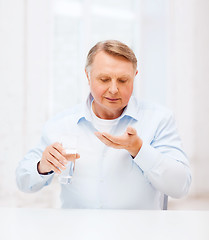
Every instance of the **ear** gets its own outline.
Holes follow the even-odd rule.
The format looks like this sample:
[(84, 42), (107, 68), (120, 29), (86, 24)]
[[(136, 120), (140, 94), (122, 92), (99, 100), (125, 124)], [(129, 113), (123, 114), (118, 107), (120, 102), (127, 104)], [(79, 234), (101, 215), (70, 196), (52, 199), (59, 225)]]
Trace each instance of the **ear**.
[(85, 67), (85, 73), (88, 80), (88, 84), (90, 84), (90, 77), (88, 72)]

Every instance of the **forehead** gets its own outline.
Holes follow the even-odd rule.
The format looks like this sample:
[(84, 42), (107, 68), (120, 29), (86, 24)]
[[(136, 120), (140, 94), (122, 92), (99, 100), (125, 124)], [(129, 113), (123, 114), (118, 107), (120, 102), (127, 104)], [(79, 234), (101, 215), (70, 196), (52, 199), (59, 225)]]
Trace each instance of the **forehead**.
[(121, 56), (114, 56), (107, 53), (103, 51), (100, 51), (95, 55), (94, 60), (91, 67), (91, 72), (97, 73), (96, 72), (102, 73), (101, 72), (108, 74), (109, 73), (113, 73), (130, 74), (134, 73), (134, 68), (132, 62), (131, 62), (123, 57)]

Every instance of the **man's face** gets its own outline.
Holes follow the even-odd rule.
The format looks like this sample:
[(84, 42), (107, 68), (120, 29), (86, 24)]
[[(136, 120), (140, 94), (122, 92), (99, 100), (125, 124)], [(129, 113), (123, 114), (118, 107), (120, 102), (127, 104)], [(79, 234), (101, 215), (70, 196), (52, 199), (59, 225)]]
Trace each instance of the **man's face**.
[(86, 72), (90, 87), (91, 94), (94, 97), (93, 108), (94, 113), (99, 117), (105, 119), (113, 119), (118, 117), (122, 114), (124, 107), (126, 107), (132, 94), (133, 88), (134, 79), (137, 73), (137, 72), (134, 68), (132, 63), (122, 57), (114, 56), (108, 54), (103, 51), (99, 51), (96, 55), (90, 69), (90, 75)]

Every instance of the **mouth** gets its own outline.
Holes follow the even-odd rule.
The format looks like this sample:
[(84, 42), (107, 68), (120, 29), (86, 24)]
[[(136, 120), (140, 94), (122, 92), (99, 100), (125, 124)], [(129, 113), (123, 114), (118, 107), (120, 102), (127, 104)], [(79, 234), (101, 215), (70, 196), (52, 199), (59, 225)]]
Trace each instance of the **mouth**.
[(120, 100), (120, 98), (111, 98), (105, 97), (105, 99), (111, 102), (116, 102)]

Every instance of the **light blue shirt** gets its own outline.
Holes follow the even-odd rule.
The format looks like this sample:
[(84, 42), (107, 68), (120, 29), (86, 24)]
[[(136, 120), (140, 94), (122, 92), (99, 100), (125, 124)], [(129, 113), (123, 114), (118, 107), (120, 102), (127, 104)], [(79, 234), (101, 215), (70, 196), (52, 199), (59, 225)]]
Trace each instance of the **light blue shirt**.
[(136, 98), (131, 97), (128, 105), (123, 112), (118, 122), (110, 132), (114, 135), (122, 135), (128, 126), (134, 127), (137, 131), (138, 135), (143, 141), (142, 147), (134, 160), (127, 150), (119, 149), (115, 149), (108, 147), (104, 144), (95, 136), (94, 132), (99, 131), (92, 125), (91, 102), (91, 94), (86, 103), (79, 105), (60, 114), (50, 120), (45, 124), (40, 142), (37, 147), (28, 152), (24, 158), (20, 163), (16, 171), (17, 182), (19, 189), (25, 192), (35, 192), (48, 185), (52, 180), (54, 173), (47, 175), (40, 175), (37, 170), (37, 164), (41, 159), (42, 154), (46, 147), (58, 141), (63, 134), (68, 135), (75, 132), (78, 136), (77, 150), (81, 157), (76, 162), (76, 166), (71, 184), (62, 185), (61, 192), (62, 208), (93, 208), (116, 209), (162, 209), (163, 199), (164, 194), (176, 198), (186, 195), (191, 183), (191, 174), (187, 158), (181, 147), (181, 141), (178, 135), (172, 114), (169, 110), (158, 105), (142, 102), (138, 102)]

